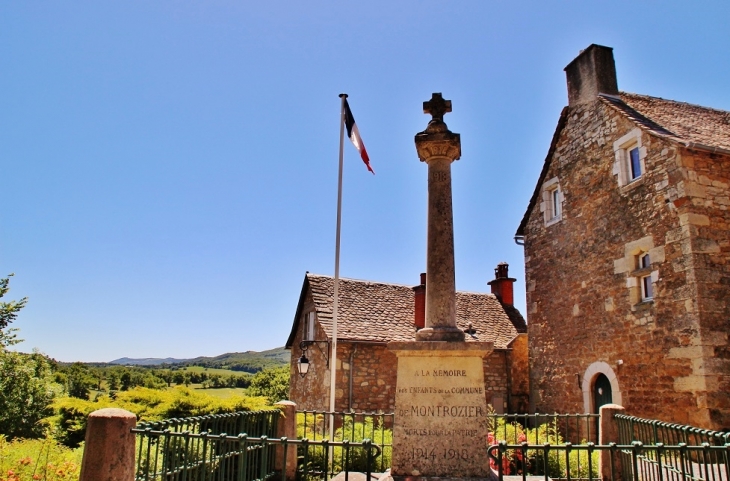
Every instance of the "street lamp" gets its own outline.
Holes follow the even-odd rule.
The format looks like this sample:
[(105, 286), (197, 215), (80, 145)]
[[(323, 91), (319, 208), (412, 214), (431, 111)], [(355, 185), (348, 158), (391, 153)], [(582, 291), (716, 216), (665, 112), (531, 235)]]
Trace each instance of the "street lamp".
[(298, 360), (297, 365), (298, 371), (301, 377), (305, 377), (309, 369), (309, 361), (305, 354), (303, 353), (301, 357)]

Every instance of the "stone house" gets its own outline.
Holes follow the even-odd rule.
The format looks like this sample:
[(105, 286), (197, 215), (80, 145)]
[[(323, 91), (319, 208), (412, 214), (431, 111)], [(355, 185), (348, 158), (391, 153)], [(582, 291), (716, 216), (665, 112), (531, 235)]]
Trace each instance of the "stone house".
[[(394, 353), (386, 348), (389, 341), (414, 341), (417, 329), (424, 326), (425, 310), (425, 274), (421, 274), (421, 285), (413, 286), (341, 278), (339, 289), (336, 386), (336, 411), (394, 412), (397, 361)], [(486, 399), (498, 412), (526, 412), (528, 405), (527, 343), (525, 320), (513, 305), (512, 283), (516, 280), (508, 277), (508, 265), (499, 264), (496, 279), (490, 282), (492, 293), (456, 292), (457, 325), (467, 333), (467, 341), (493, 341), (495, 349), (484, 361)], [(334, 277), (306, 273), (290, 334), (285, 347), (291, 350), (290, 398), (302, 410), (329, 410), (330, 376), (329, 362), (331, 351)], [(303, 353), (309, 361), (309, 371), (303, 378), (298, 372), (297, 363)]]
[(618, 90), (612, 49), (592, 44), (567, 66), (568, 105), (562, 111), (537, 184), (516, 235), (518, 243), (524, 242), (532, 409), (541, 412), (597, 412), (597, 406), (611, 401), (624, 406), (633, 415), (689, 424), (712, 429), (730, 428), (730, 200), (730, 112)]

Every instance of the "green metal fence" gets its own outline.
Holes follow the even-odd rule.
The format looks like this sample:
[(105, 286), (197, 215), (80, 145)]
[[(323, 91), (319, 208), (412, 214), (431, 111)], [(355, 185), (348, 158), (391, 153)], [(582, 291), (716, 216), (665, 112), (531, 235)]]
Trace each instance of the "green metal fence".
[[(219, 479), (239, 479), (227, 477), (230, 471), (246, 472), (245, 480), (258, 479), (253, 475), (269, 465), (269, 454), (265, 444), (246, 441), (240, 446), (231, 443), (228, 434), (242, 436), (246, 439), (267, 439), (276, 436), (281, 410), (250, 411), (176, 419), (139, 424), (133, 431), (136, 435), (137, 480), (174, 479), (196, 480)], [(245, 447), (245, 452), (239, 452), (238, 447)], [(243, 462), (243, 467), (239, 466)]]
[[(524, 481), (529, 476), (541, 476), (545, 479), (575, 481), (607, 480), (614, 481), (727, 481), (730, 477), (730, 444), (722, 446), (711, 446), (707, 444), (696, 446), (685, 445), (667, 446), (663, 444), (647, 445), (637, 442), (626, 445), (621, 444), (597, 445), (590, 443), (579, 445), (566, 444), (554, 446), (549, 444), (508, 444), (503, 442), (488, 448), (491, 467), (496, 471), (501, 481), (506, 476), (521, 476)], [(608, 464), (603, 473), (599, 473), (598, 457), (601, 452), (608, 452)]]
[(640, 418), (623, 414), (616, 414), (614, 418), (619, 428), (619, 444), (630, 444), (636, 440), (645, 444), (655, 444), (662, 443), (666, 445), (677, 445), (683, 443), (689, 446), (701, 446), (704, 442), (713, 445), (721, 445), (730, 444), (730, 432), (722, 432), (706, 430), (690, 426)]
[(294, 448), (301, 454), (295, 476), (302, 481), (329, 480), (332, 474), (324, 467), (335, 466), (348, 477), (351, 471), (364, 472), (369, 480), (381, 454), (380, 448), (367, 439), (360, 442), (331, 442), (326, 440), (312, 441), (305, 439), (270, 439), (265, 436), (249, 438), (245, 433), (234, 436), (219, 434), (161, 431), (135, 428), (134, 432), (142, 439), (139, 450), (136, 480), (155, 481), (250, 481), (283, 480), (288, 469), (287, 460), (289, 451)]
[[(637, 457), (640, 465), (656, 466), (660, 461), (663, 465), (663, 469), (677, 476), (680, 472), (688, 474), (680, 476), (684, 479), (706, 479), (712, 481), (727, 480), (728, 459), (724, 451), (713, 448), (730, 446), (730, 433), (706, 430), (690, 426), (640, 418), (623, 414), (616, 414), (614, 418), (618, 428), (618, 443), (625, 445), (634, 444), (661, 446), (662, 459), (657, 459), (658, 451), (652, 451)], [(685, 447), (680, 453), (673, 447)], [(695, 473), (705, 473), (698, 477)], [(667, 451), (670, 446), (674, 448)]]

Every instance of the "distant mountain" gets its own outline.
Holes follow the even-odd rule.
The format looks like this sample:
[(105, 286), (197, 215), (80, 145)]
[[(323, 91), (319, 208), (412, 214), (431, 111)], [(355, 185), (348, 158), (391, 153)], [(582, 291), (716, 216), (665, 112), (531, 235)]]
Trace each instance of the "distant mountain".
[(117, 359), (109, 362), (108, 364), (125, 365), (148, 366), (158, 365), (165, 364), (176, 364), (186, 362), (190, 359), (160, 358), (131, 358), (125, 357), (123, 358)]
[(159, 358), (121, 358), (110, 362), (109, 364), (143, 366), (165, 366), (176, 367), (180, 365), (189, 366), (198, 366), (227, 369), (245, 372), (254, 373), (267, 368), (283, 366), (290, 362), (290, 352), (283, 347), (259, 352), (255, 351), (248, 351), (240, 353), (228, 353), (213, 357), (207, 357), (203, 356), (191, 359)]

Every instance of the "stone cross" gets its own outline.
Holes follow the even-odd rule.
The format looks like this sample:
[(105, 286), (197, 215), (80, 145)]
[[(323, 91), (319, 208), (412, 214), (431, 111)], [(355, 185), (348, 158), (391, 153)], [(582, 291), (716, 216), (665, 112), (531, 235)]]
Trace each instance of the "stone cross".
[(464, 341), (464, 333), (456, 325), (456, 307), (452, 201), (451, 182), (451, 163), (461, 157), (460, 136), (449, 131), (443, 120), (443, 115), (451, 110), (451, 101), (443, 99), (441, 93), (434, 93), (431, 99), (423, 104), (424, 112), (433, 116), (425, 131), (418, 133), (415, 139), (417, 151), (420, 159), (428, 164), (428, 215), (426, 309), (425, 327), (416, 333), (416, 339), (420, 341)]
[(452, 104), (450, 100), (444, 100), (441, 93), (433, 93), (432, 98), (428, 101), (423, 102), (423, 112), (426, 114), (431, 114), (433, 120), (443, 121), (444, 114), (452, 112)]

